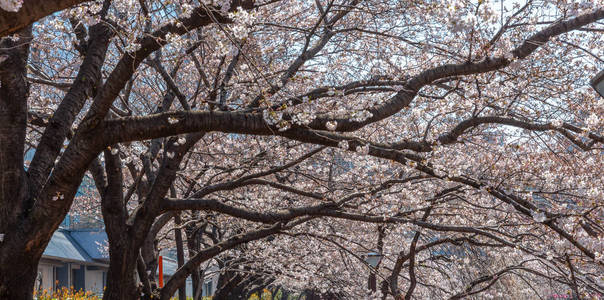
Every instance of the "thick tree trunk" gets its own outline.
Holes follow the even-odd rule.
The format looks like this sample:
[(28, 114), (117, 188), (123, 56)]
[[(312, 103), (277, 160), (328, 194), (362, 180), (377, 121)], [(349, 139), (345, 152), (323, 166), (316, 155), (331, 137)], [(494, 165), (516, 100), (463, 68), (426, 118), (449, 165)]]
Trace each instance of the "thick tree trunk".
[[(187, 239), (187, 246), (189, 253), (189, 257), (193, 257), (199, 252), (200, 248), (199, 233), (205, 230), (206, 224), (199, 227), (196, 225), (189, 225), (185, 226), (185, 232)], [(199, 267), (195, 267), (191, 274), (192, 280), (193, 300), (200, 300), (201, 298), (203, 282), (203, 275), (200, 271)], [(198, 216), (198, 212), (192, 212), (194, 218)]]
[(19, 39), (0, 38), (0, 96), (0, 299), (32, 299), (34, 281), (37, 274), (37, 265), (45, 246), (50, 238), (52, 231), (45, 227), (39, 232), (32, 235), (31, 224), (26, 224), (32, 205), (27, 176), (24, 171), (23, 158), (27, 119), (27, 99), (29, 91), (29, 85), (25, 79), (27, 73), (26, 64), (29, 53), (29, 46), (31, 39), (31, 26), (19, 32)]
[[(71, 164), (64, 164), (63, 169), (70, 169), (69, 176), (48, 179), (49, 172), (32, 172), (32, 164), (26, 173), (24, 166), (25, 139), (28, 114), (27, 102), (29, 91), (29, 84), (27, 80), (27, 63), (31, 41), (31, 25), (19, 32), (18, 38), (0, 38), (0, 117), (0, 299), (31, 299), (37, 273), (37, 266), (43, 252), (55, 231), (67, 213), (76, 190), (84, 173), (86, 160), (81, 160), (78, 168)], [(55, 125), (62, 125), (51, 121), (44, 136), (56, 134), (56, 154), (38, 156), (38, 161), (47, 166), (53, 166), (58, 153), (63, 144), (65, 134), (57, 134)], [(83, 102), (92, 89), (86, 81), (78, 80), (69, 92), (68, 102)], [(99, 75), (107, 44), (85, 57), (85, 62), (93, 63)], [(84, 66), (78, 78), (91, 76)], [(59, 116), (65, 128), (71, 128), (71, 122)], [(50, 195), (56, 192), (62, 201), (50, 201)], [(48, 193), (43, 195), (42, 185), (38, 182), (45, 182), (45, 188)], [(82, 105), (71, 114), (76, 116)], [(99, 41), (108, 43), (109, 37)], [(55, 168), (54, 174), (62, 173)], [(86, 87), (78, 89), (78, 84)], [(53, 144), (43, 144), (51, 148)], [(37, 151), (41, 149), (38, 144)]]
[(129, 243), (125, 242), (120, 245), (112, 246), (110, 250), (110, 258), (111, 256), (109, 271), (107, 275), (107, 285), (104, 294), (103, 299), (108, 300), (129, 300), (140, 299), (141, 292), (139, 290), (135, 276), (136, 264), (138, 249), (132, 249), (131, 247), (127, 247)]
[(22, 240), (4, 240), (0, 245), (0, 299), (32, 299), (33, 288), (37, 273), (38, 262), (41, 256), (41, 252), (34, 249), (27, 251), (26, 246)]
[(121, 300), (140, 299), (141, 292), (138, 288), (135, 275), (140, 248), (140, 241), (138, 245), (132, 233), (132, 227), (125, 224), (128, 216), (123, 200), (123, 192), (122, 187), (123, 177), (121, 163), (117, 155), (112, 155), (109, 150), (105, 150), (105, 166), (107, 174), (107, 187), (101, 192), (102, 208), (103, 217), (109, 241), (109, 247), (110, 263), (107, 278), (107, 283), (103, 298), (106, 300)]
[[(235, 271), (227, 271), (220, 274), (217, 285), (215, 293), (213, 299), (219, 300), (238, 299), (245, 299), (245, 292), (241, 284), (245, 280), (245, 276)], [(230, 270), (229, 265), (234, 265), (238, 262), (236, 258), (225, 259), (225, 268)]]
[[(184, 253), (182, 233), (180, 227), (181, 223), (181, 219), (179, 214), (175, 214), (174, 219), (176, 227), (174, 232), (175, 236), (175, 240), (177, 249), (177, 261), (179, 269), (184, 263)], [(186, 300), (186, 283), (180, 287), (178, 292), (179, 300)]]

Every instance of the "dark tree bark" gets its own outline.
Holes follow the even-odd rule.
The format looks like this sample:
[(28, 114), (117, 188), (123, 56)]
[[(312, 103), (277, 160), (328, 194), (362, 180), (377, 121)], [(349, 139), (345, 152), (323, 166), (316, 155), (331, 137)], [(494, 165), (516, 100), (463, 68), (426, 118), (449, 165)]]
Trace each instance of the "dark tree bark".
[(56, 12), (77, 4), (89, 1), (90, 0), (55, 0), (51, 1), (47, 0), (31, 0), (27, 1), (23, 1), (23, 6), (16, 12), (10, 12), (0, 9), (0, 38), (17, 32), (30, 25), (36, 21)]
[(214, 295), (214, 299), (220, 300), (227, 299), (248, 299), (253, 293), (262, 293), (263, 289), (267, 287), (274, 280), (262, 274), (261, 270), (257, 270), (246, 267), (244, 272), (239, 272), (239, 265), (245, 264), (247, 262), (237, 257), (230, 257), (223, 260), (224, 262), (220, 268), (227, 270), (226, 272), (221, 272), (216, 289), (216, 293)]
[[(48, 180), (48, 174), (53, 165), (73, 120), (68, 117), (78, 113), (100, 75), (100, 67), (103, 63), (109, 39), (108, 31), (104, 31), (102, 25), (98, 25), (94, 31), (95, 40), (78, 73), (78, 79), (88, 76), (89, 80), (77, 80), (71, 87), (53, 118), (44, 135), (45, 142), (39, 145), (43, 149), (37, 160), (40, 172), (25, 172), (23, 162), (27, 116), (27, 100), (29, 88), (26, 78), (26, 67), (31, 37), (31, 26), (19, 32), (20, 38), (15, 40), (6, 38), (1, 40), (0, 61), (0, 234), (4, 234), (0, 246), (0, 299), (31, 299), (39, 260), (52, 235), (66, 214), (79, 184), (88, 164), (94, 157), (93, 153), (65, 163), (63, 170), (72, 168), (69, 178)], [(84, 152), (93, 145), (84, 146), (77, 144), (78, 152)], [(42, 193), (42, 181), (46, 182), (46, 190)]]
[(260, 239), (277, 233), (283, 229), (283, 223), (277, 223), (269, 227), (265, 227), (240, 234), (232, 236), (225, 240), (210, 247), (203, 249), (188, 261), (180, 268), (179, 268), (166, 284), (166, 285), (161, 291), (161, 300), (168, 300), (174, 293), (180, 285), (184, 283), (189, 274), (202, 263), (223, 252), (237, 247), (251, 241)]
[(31, 239), (32, 233), (27, 228), (22, 226), (24, 217), (30, 213), (31, 203), (28, 180), (23, 167), (23, 158), (26, 121), (27, 123), (27, 99), (29, 91), (29, 86), (25, 79), (27, 71), (26, 64), (29, 53), (29, 42), (31, 38), (31, 26), (19, 32), (21, 38), (14, 40), (5, 38), (0, 41), (0, 236), (0, 299), (28, 299), (32, 297), (33, 286), (36, 275), (37, 263), (44, 248), (39, 248), (27, 242)]
[(174, 216), (170, 213), (166, 213), (159, 217), (152, 226), (150, 231), (147, 235), (143, 244), (141, 250), (142, 257), (145, 262), (146, 266), (146, 272), (149, 274), (148, 279), (150, 280), (150, 284), (155, 288), (157, 288), (158, 284), (156, 276), (156, 271), (158, 267), (158, 262), (159, 252), (157, 248), (157, 241), (156, 237), (159, 232)]
[(140, 294), (136, 287), (135, 274), (140, 245), (138, 248), (135, 241), (130, 235), (133, 230), (127, 225), (125, 221), (128, 215), (123, 198), (123, 191), (122, 187), (123, 181), (121, 163), (118, 155), (113, 155), (110, 150), (105, 150), (107, 180), (107, 187), (101, 194), (103, 204), (102, 209), (103, 216), (109, 241), (110, 266), (107, 276), (107, 285), (104, 294), (104, 299), (140, 299)]
[[(221, 272), (218, 281), (215, 294), (214, 293), (213, 299), (219, 300), (234, 299), (245, 299), (246, 294), (241, 284), (246, 278), (240, 272), (230, 271)], [(224, 265), (221, 269), (230, 269), (229, 266), (237, 263), (237, 260), (234, 258), (225, 259)]]
[(107, 276), (107, 284), (103, 299), (140, 299), (141, 295), (135, 279), (136, 259), (137, 261), (136, 253), (129, 248), (131, 246), (126, 242), (114, 246), (110, 246), (110, 253), (111, 257), (109, 269)]
[[(208, 224), (206, 223), (201, 225), (191, 224), (185, 226), (185, 232), (187, 239), (187, 246), (190, 256), (195, 256), (199, 252), (200, 248), (200, 232), (204, 231)], [(203, 282), (203, 275), (199, 268), (200, 267), (195, 267), (191, 273), (193, 294), (193, 300), (200, 300), (201, 298)], [(198, 215), (194, 212), (192, 212), (194, 216)]]
[[(320, 116), (305, 128), (297, 127), (281, 132), (267, 125), (260, 113), (230, 112), (225, 111), (160, 113), (149, 116), (107, 120), (111, 105), (142, 62), (167, 42), (165, 38), (168, 33), (183, 34), (193, 29), (216, 22), (230, 22), (226, 17), (199, 7), (190, 17), (163, 25), (157, 31), (140, 38), (141, 48), (118, 61), (104, 85), (97, 87), (109, 39), (100, 25), (91, 27), (91, 39), (86, 45), (86, 55), (74, 82), (45, 131), (29, 171), (25, 172), (23, 162), (27, 117), (28, 82), (26, 64), (29, 54), (30, 24), (54, 12), (82, 2), (75, 0), (31, 0), (17, 13), (0, 11), (0, 36), (18, 32), (21, 38), (0, 40), (0, 299), (31, 299), (37, 264), (54, 231), (68, 212), (84, 173), (90, 164), (107, 145), (128, 141), (163, 137), (191, 132), (208, 131), (262, 135), (280, 135), (294, 140), (336, 147), (342, 136), (331, 132), (318, 134), (316, 130), (324, 130), (327, 116)], [(178, 159), (166, 163), (144, 196), (145, 201), (129, 216), (125, 208), (119, 158), (109, 159), (106, 167), (108, 182), (102, 185), (103, 215), (110, 240), (111, 266), (106, 299), (136, 299), (138, 295), (134, 274), (141, 247), (157, 217), (162, 213), (162, 199), (171, 185), (183, 152), (178, 152)], [(409, 80), (405, 90), (370, 111), (374, 116), (364, 121), (338, 120), (336, 131), (352, 131), (395, 114), (411, 103), (417, 91), (426, 85), (446, 77), (483, 73), (503, 68), (512, 62), (504, 57), (490, 57), (476, 62), (443, 65), (423, 71)], [(201, 263), (224, 251), (245, 242), (275, 234), (280, 228), (275, 227), (255, 231), (223, 242), (222, 247), (209, 247), (200, 251), (178, 271), (161, 294), (166, 300)], [(604, 10), (600, 9), (566, 21), (557, 22), (531, 36), (511, 52), (517, 60), (527, 57), (550, 38), (604, 18)], [(497, 123), (538, 131), (555, 130), (551, 125), (532, 124), (504, 117), (473, 118), (463, 122), (449, 133), (438, 138), (442, 144), (453, 143), (463, 132), (480, 124)], [(371, 144), (370, 155), (403, 163), (409, 158), (397, 150), (431, 151), (431, 146), (425, 142), (400, 142), (395, 150)], [(535, 206), (522, 198), (494, 189), (488, 192), (528, 216)], [(94, 101), (65, 151), (59, 156), (68, 132), (90, 96)], [(551, 220), (543, 223), (572, 243), (588, 257), (595, 258), (594, 253), (575, 240)], [(226, 207), (219, 203), (192, 201), (171, 205), (173, 210), (185, 209), (183, 205), (212, 205), (232, 214), (249, 214), (244, 210)], [(265, 215), (256, 214), (256, 220), (269, 223), (276, 222), (275, 217), (286, 219), (295, 215), (293, 211), (287, 214)], [(481, 187), (480, 182), (465, 178), (452, 178), (452, 180), (477, 189)], [(251, 8), (252, 1), (233, 1), (231, 7)], [(417, 170), (438, 178), (430, 168), (423, 166)], [(169, 126), (168, 117), (174, 117), (180, 120), (176, 125)], [(351, 141), (352, 150), (359, 145), (359, 141)], [(577, 130), (565, 125), (565, 130)], [(113, 156), (106, 150), (105, 157)]]
[[(182, 235), (182, 231), (179, 227), (181, 224), (181, 219), (179, 214), (174, 215), (174, 220), (176, 227), (174, 231), (176, 247), (177, 247), (177, 262), (179, 269), (184, 263), (184, 248)], [(179, 289), (178, 293), (179, 297), (179, 300), (186, 300), (186, 284), (183, 284)]]
[[(108, 292), (104, 293), (104, 299), (133, 299), (132, 295), (124, 294), (120, 286), (123, 281), (129, 282), (128, 276), (133, 278), (137, 266), (136, 261), (146, 239), (153, 237), (149, 235), (155, 220), (161, 213), (161, 201), (167, 193), (174, 180), (181, 161), (185, 153), (203, 136), (203, 132), (188, 134), (186, 145), (174, 146), (174, 140), (169, 140), (166, 152), (176, 152), (175, 158), (165, 158), (156, 174), (149, 167), (146, 173), (151, 185), (141, 199), (139, 205), (130, 215), (125, 209), (125, 200), (122, 194), (114, 199), (103, 195), (103, 213), (105, 220), (109, 243), (120, 243), (124, 240), (130, 241), (127, 248), (110, 248), (110, 254), (111, 260), (115, 254), (123, 260), (122, 264), (111, 264), (107, 287)], [(228, 18), (215, 12), (210, 12), (201, 7), (192, 12), (192, 16), (181, 20), (182, 24), (177, 25), (170, 23), (163, 26), (153, 33), (140, 39), (141, 47), (134, 53), (124, 55), (110, 74), (102, 88), (95, 98), (81, 126), (90, 131), (101, 131), (106, 129), (104, 123), (113, 102), (142, 62), (153, 52), (160, 49), (166, 42), (163, 38), (168, 33), (184, 34), (189, 30), (199, 27), (208, 25), (215, 21), (222, 22), (230, 22)], [(245, 8), (252, 8), (252, 1), (233, 1), (232, 9), (241, 6)], [(121, 172), (115, 185), (122, 187)], [(120, 214), (105, 213), (110, 210), (118, 212)], [(105, 157), (112, 156), (110, 152), (106, 151)], [(178, 94), (175, 90), (167, 94)], [(151, 256), (143, 254), (143, 259)], [(172, 100), (174, 95), (168, 97)], [(176, 291), (172, 290), (170, 296)]]
[[(174, 151), (176, 155), (172, 158), (164, 158), (163, 164), (157, 172), (152, 185), (144, 200), (136, 210), (129, 214), (126, 208), (126, 200), (124, 202), (122, 169), (119, 154), (112, 154), (110, 150), (105, 150), (106, 168), (108, 183), (107, 187), (101, 195), (103, 204), (103, 215), (110, 246), (109, 251), (111, 260), (104, 299), (137, 299), (141, 297), (141, 291), (138, 290), (134, 280), (137, 267), (137, 260), (146, 242), (153, 241), (159, 230), (174, 216), (170, 214), (165, 214), (156, 221), (157, 216), (161, 213), (159, 204), (169, 190), (184, 154), (201, 138), (204, 134), (191, 134), (184, 145), (175, 146), (173, 140), (169, 141), (167, 151)], [(147, 253), (147, 259), (155, 260), (154, 245), (151, 253)], [(155, 273), (156, 268), (152, 267), (151, 272)], [(146, 294), (142, 297), (151, 297), (152, 295)], [(116, 263), (114, 257), (119, 258)], [(149, 283), (143, 283), (149, 287)]]

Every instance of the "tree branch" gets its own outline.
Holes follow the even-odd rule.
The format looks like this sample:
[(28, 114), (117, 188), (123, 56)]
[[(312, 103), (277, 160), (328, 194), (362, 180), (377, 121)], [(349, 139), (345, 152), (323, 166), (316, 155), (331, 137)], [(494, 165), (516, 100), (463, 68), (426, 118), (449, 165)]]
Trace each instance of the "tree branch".
[(16, 12), (10, 12), (0, 9), (0, 38), (14, 33), (32, 24), (36, 21), (54, 13), (81, 3), (89, 1), (90, 0), (56, 0), (52, 1), (44, 0), (28, 0), (23, 2), (22, 7)]

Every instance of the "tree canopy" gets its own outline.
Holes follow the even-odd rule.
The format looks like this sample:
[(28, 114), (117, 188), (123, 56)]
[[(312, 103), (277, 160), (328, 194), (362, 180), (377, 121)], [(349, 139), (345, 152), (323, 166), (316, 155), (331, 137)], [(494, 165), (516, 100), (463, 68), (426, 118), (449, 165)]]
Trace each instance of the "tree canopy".
[[(587, 85), (590, 79), (604, 67), (604, 7), (600, 0), (436, 1), (320, 0), (157, 0), (37, 1), (1, 0), (0, 19), (0, 298), (31, 299), (37, 264), (52, 235), (70, 210), (101, 219), (107, 232), (110, 263), (105, 299), (170, 299), (190, 275), (198, 297), (207, 265), (218, 265), (221, 276), (217, 299), (234, 299), (268, 286), (310, 292), (326, 299), (379, 299), (544, 298), (556, 293), (587, 297), (604, 294), (604, 220), (603, 196), (604, 100)], [(160, 288), (154, 273), (160, 248), (178, 248), (179, 270)], [(90, 179), (92, 192), (82, 197), (77, 194), (84, 177)], [(375, 267), (364, 261), (371, 251), (382, 257)]]

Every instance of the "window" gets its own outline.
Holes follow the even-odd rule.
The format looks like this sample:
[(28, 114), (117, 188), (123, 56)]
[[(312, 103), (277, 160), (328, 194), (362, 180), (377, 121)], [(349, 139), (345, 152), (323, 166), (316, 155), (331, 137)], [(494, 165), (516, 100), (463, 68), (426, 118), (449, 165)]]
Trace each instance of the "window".
[(213, 293), (213, 286), (212, 281), (208, 281), (204, 283), (203, 287), (202, 296), (211, 296)]

